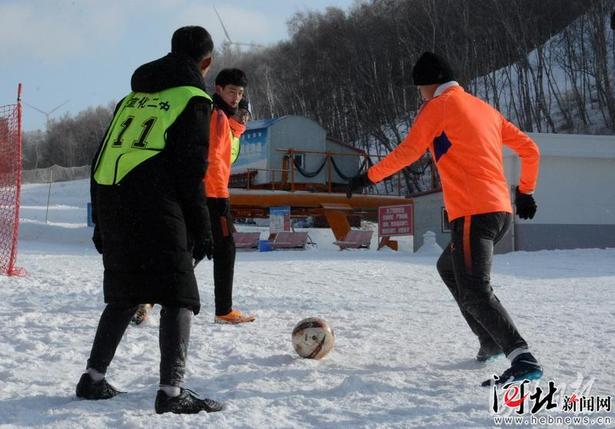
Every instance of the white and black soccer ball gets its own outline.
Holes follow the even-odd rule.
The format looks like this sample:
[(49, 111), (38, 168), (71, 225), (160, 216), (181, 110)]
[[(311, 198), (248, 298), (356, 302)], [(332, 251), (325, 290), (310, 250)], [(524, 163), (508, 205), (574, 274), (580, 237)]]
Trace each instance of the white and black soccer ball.
[(292, 332), (292, 343), (294, 348), (298, 355), (304, 358), (315, 359), (320, 359), (327, 355), (333, 348), (335, 336), (333, 330), (325, 320), (315, 317), (311, 317), (302, 320), (295, 326)]

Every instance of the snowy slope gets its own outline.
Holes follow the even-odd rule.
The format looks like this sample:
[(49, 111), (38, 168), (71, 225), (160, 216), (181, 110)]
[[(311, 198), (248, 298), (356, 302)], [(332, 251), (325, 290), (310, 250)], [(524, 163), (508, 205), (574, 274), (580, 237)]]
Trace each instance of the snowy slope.
[[(508, 367), (504, 357), (483, 365), (472, 360), (478, 347), (449, 293), (434, 270), (437, 256), (375, 251), (336, 251), (330, 244), (332, 237), (321, 231), (310, 231), (319, 246), (305, 251), (242, 252), (237, 255), (235, 304), (258, 315), (256, 322), (243, 326), (213, 325), (212, 263), (201, 263), (197, 269), (203, 304), (202, 313), (194, 318), (188, 363), (187, 386), (227, 404), (226, 412), (195, 416), (155, 415), (152, 407), (158, 380), (158, 308), (148, 326), (128, 329), (108, 373), (109, 381), (129, 394), (106, 401), (79, 401), (74, 396), (75, 385), (85, 364), (103, 304), (101, 259), (89, 243), (90, 230), (85, 226), (86, 180), (54, 186), (48, 226), (41, 217), (47, 198), (47, 189), (35, 184), (24, 187), (19, 265), (30, 273), (26, 278), (0, 277), (0, 428), (94, 428), (199, 427), (226, 428), (461, 428), (492, 427), (495, 421), (489, 411), (491, 389), (478, 387), (480, 381)], [(595, 378), (591, 394), (612, 396), (615, 385), (615, 366), (611, 358), (615, 343), (615, 249), (518, 253), (495, 256), (493, 286), (545, 368), (545, 379), (570, 386), (581, 376), (584, 384)], [(293, 352), (289, 334), (297, 321), (310, 315), (328, 319), (336, 332), (336, 347), (322, 362), (299, 359)]]
[[(564, 67), (562, 63), (564, 58), (571, 62), (563, 31), (545, 42), (540, 48), (532, 50), (524, 59), (531, 70), (526, 81), (520, 81), (516, 71), (519, 63), (509, 65), (474, 79), (469, 86), (479, 97), (495, 106), (495, 98), (491, 84), (487, 89), (486, 81), (497, 81), (497, 98), (500, 104), (500, 111), (510, 120), (520, 126), (524, 125), (515, 110), (522, 109), (521, 93), (526, 91), (529, 96), (528, 103), (535, 107), (538, 105), (536, 92), (545, 93), (545, 103), (555, 125), (555, 132), (583, 134), (613, 134), (612, 127), (601, 113), (598, 104), (597, 84), (596, 79), (588, 69)], [(589, 63), (597, 61), (591, 42), (592, 35), (586, 29), (591, 21), (588, 14), (572, 22), (565, 31), (569, 31), (576, 35), (575, 55), (581, 51), (586, 49)], [(586, 109), (589, 124), (585, 126), (579, 117), (578, 108), (573, 105), (574, 96), (573, 81), (577, 87), (581, 86), (581, 76), (584, 72), (588, 74), (591, 88), (583, 88)], [(609, 28), (611, 9), (606, 8), (605, 27), (603, 34), (607, 48), (613, 46), (613, 31)], [(560, 92), (559, 97), (563, 99), (573, 123), (566, 125), (564, 116), (557, 103), (554, 87)], [(534, 129), (524, 131), (545, 132), (553, 132), (542, 115), (539, 128), (537, 123)], [(541, 72), (544, 76), (538, 85), (531, 77), (531, 73), (538, 74), (540, 62), (544, 62)], [(608, 55), (611, 81), (614, 76), (612, 67), (615, 57)], [(582, 30), (584, 24), (586, 31)]]

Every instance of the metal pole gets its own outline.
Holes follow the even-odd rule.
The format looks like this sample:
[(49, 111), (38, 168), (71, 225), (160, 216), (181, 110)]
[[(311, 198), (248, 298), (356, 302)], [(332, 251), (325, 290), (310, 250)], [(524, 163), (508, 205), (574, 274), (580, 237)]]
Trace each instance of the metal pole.
[(291, 170), (291, 192), (294, 192), (294, 157), (293, 150), (291, 149), (287, 152), (289, 152), (289, 159)]
[(49, 185), (48, 190), (47, 203), (46, 207), (45, 222), (47, 225), (48, 221), (48, 217), (50, 198), (51, 188), (53, 180), (53, 171), (51, 168), (53, 167), (50, 167)]
[(328, 167), (328, 192), (331, 193), (332, 191), (332, 168), (331, 157), (330, 153), (329, 153), (326, 154)]
[(19, 229), (19, 216), (20, 200), (21, 186), (22, 164), (22, 83), (18, 83), (17, 106), (17, 142), (18, 148), (17, 163), (16, 194), (15, 199), (14, 226), (14, 232), (13, 241), (9, 258), (8, 275), (19, 274), (26, 271), (15, 269), (15, 261), (17, 253), (17, 241)]

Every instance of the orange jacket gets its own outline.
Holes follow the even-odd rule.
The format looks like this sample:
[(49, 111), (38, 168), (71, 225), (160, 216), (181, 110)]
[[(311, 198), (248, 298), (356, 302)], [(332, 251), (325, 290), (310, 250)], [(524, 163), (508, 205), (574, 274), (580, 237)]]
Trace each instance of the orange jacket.
[(508, 121), (495, 109), (481, 100), (467, 93), (459, 85), (454, 85), (424, 104), (407, 136), (401, 144), (384, 159), (369, 169), (368, 176), (371, 181), (376, 183), (416, 161), (429, 148), (441, 178), (445, 204), (450, 221), (463, 216), (500, 211), (512, 213), (507, 181), (504, 175), (502, 143), (514, 150), (521, 157), (520, 193), (533, 193), (538, 175), (540, 154), (537, 146), (529, 137)]
[(229, 192), (228, 187), (231, 170), (231, 143), (230, 136), (232, 132), (235, 137), (240, 137), (246, 129), (245, 125), (240, 123), (233, 118), (229, 118), (222, 110), (215, 108), (211, 114), (210, 127), (210, 133), (208, 155), (208, 166), (204, 182), (207, 197), (216, 198), (229, 198)]

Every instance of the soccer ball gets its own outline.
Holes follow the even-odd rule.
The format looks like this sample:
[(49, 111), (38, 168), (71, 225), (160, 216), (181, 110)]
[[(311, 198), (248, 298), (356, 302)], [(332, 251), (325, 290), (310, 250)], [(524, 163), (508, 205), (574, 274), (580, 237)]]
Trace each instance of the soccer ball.
[(292, 332), (292, 343), (294, 348), (298, 355), (304, 358), (315, 359), (321, 359), (332, 350), (334, 343), (335, 336), (333, 331), (326, 321), (322, 319), (314, 317), (310, 317), (302, 320), (295, 326)]

